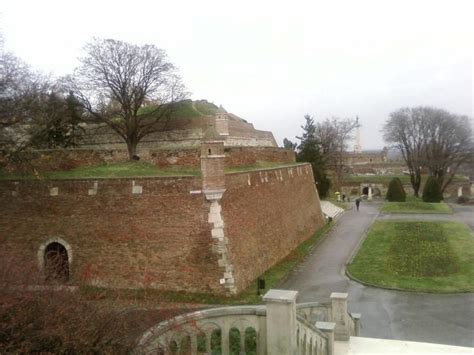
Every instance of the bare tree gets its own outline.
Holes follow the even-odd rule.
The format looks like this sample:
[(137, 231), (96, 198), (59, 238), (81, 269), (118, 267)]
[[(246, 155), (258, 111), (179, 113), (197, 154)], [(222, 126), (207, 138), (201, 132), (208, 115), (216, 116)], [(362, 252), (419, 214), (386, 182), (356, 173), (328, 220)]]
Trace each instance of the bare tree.
[(446, 188), (452, 181), (460, 166), (467, 163), (472, 163), (474, 158), (474, 151), (471, 125), (467, 116), (461, 116), (450, 113), (444, 110), (429, 108), (424, 108), (428, 121), (426, 136), (426, 144), (424, 152), (424, 164), (428, 168), (430, 175), (437, 179), (443, 193)]
[(414, 196), (419, 196), (419, 192), (421, 181), (421, 175), (424, 159), (425, 139), (426, 125), (427, 123), (422, 108), (417, 108), (413, 109), (409, 108), (403, 108), (390, 114), (390, 118), (385, 124), (383, 128), (384, 138), (386, 142), (390, 143), (401, 152), (403, 158), (407, 166), (410, 176), (410, 181), (414, 191)]
[(320, 144), (322, 153), (325, 159), (325, 165), (334, 172), (335, 184), (336, 188), (340, 187), (342, 178), (344, 173), (345, 161), (345, 156), (347, 149), (348, 141), (352, 138), (352, 134), (355, 128), (359, 127), (358, 119), (346, 119), (332, 118), (316, 123), (316, 137)]
[(0, 56), (0, 126), (5, 127), (13, 125), (28, 117), (31, 109), (37, 98), (38, 93), (43, 92), (47, 86), (47, 80), (39, 74), (34, 72), (22, 61), (10, 53), (2, 53)]
[(403, 108), (391, 113), (383, 129), (384, 139), (399, 149), (408, 168), (411, 182), (415, 196), (418, 196), (421, 182), (421, 174), (423, 167), (427, 168), (430, 174), (437, 178), (443, 192), (453, 178), (460, 165), (469, 161), (473, 153), (471, 128), (467, 117), (454, 115), (444, 110), (428, 107), (418, 107), (414, 108)]
[(146, 136), (161, 129), (157, 122), (162, 122), (170, 117), (176, 102), (185, 98), (186, 94), (184, 87), (174, 65), (169, 62), (165, 52), (152, 45), (146, 45), (140, 46), (111, 39), (96, 39), (85, 46), (86, 56), (81, 59), (82, 65), (76, 69), (73, 78), (69, 78), (70, 87), (76, 97), (92, 119), (106, 124), (118, 134), (126, 142), (130, 160), (136, 155), (138, 143)]
[(40, 74), (32, 71), (27, 65), (18, 58), (11, 54), (2, 52), (0, 55), (0, 159), (5, 162), (17, 160), (21, 152), (30, 147), (30, 134), (26, 128), (31, 122), (34, 116), (41, 98), (49, 89), (50, 85), (49, 80)]

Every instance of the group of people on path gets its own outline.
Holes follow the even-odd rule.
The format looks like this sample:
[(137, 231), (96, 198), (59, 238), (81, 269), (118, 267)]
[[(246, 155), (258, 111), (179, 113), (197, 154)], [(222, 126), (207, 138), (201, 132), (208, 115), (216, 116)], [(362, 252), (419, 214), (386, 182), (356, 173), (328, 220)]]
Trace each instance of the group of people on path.
[[(355, 201), (357, 211), (359, 211), (360, 201), (361, 203), (361, 198), (357, 198)], [(346, 200), (346, 195), (344, 194), (342, 194), (342, 201), (345, 202)], [(349, 197), (348, 199), (347, 198), (348, 202), (350, 201)]]

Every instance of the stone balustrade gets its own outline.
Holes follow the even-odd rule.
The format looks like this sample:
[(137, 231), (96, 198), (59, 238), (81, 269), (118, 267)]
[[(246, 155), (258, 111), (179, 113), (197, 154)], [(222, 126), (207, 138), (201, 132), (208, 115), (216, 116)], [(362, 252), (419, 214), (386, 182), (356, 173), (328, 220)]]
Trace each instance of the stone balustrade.
[(160, 354), (297, 354), (311, 355), (316, 354), (332, 355), (334, 351), (334, 340), (347, 340), (349, 336), (358, 333), (360, 314), (339, 313), (347, 309), (347, 294), (332, 294), (331, 303), (321, 303), (315, 302), (296, 305), (297, 291), (279, 290), (269, 290), (263, 298), (265, 305), (253, 306), (239, 306), (207, 309), (179, 316), (163, 322), (149, 329), (138, 341), (134, 353), (141, 354), (155, 353)]

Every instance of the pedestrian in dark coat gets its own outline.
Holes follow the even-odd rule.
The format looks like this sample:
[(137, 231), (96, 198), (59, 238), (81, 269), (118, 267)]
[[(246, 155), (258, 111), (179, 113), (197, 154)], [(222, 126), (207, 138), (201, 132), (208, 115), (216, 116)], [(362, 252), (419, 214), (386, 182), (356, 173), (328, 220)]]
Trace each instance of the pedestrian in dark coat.
[(355, 202), (356, 204), (357, 211), (359, 211), (360, 201), (360, 200), (358, 197)]

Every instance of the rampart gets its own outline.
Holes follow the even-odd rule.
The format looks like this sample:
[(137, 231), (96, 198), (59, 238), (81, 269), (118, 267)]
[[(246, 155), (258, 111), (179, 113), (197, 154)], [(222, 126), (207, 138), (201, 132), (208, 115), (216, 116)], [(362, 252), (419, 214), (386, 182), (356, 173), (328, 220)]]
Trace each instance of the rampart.
[(235, 278), (238, 289), (242, 289), (266, 270), (284, 257), (299, 244), (305, 240), (324, 224), (318, 195), (315, 185), (310, 164), (305, 164), (289, 168), (265, 170), (248, 174), (226, 174), (226, 189), (222, 201), (222, 209), (233, 262)]
[[(39, 150), (31, 153), (30, 161), (33, 166), (41, 171), (69, 170), (74, 168), (92, 166), (114, 162), (128, 161), (128, 154), (126, 150), (99, 150), (81, 149), (55, 150)], [(224, 150), (226, 167), (237, 167), (254, 165), (261, 161), (286, 164), (295, 162), (295, 155), (294, 150), (275, 147), (225, 147)], [(143, 161), (149, 162), (161, 167), (177, 166), (188, 167), (199, 167), (201, 162), (200, 155), (200, 147), (177, 150), (173, 149), (156, 149), (144, 150), (139, 158)]]
[(206, 191), (200, 178), (186, 177), (99, 179), (0, 181), (0, 198), (2, 210), (0, 217), (0, 256), (11, 268), (21, 266), (20, 270), (32, 270), (42, 280), (46, 246), (55, 241), (66, 247), (69, 267), (69, 283), (75, 285), (89, 285), (114, 288), (148, 288), (197, 292), (227, 293), (240, 291), (263, 272), (283, 258), (300, 243), (312, 235), (324, 223), (310, 165), (303, 164), (298, 166), (225, 175), (225, 190), (220, 196), (214, 191)]

